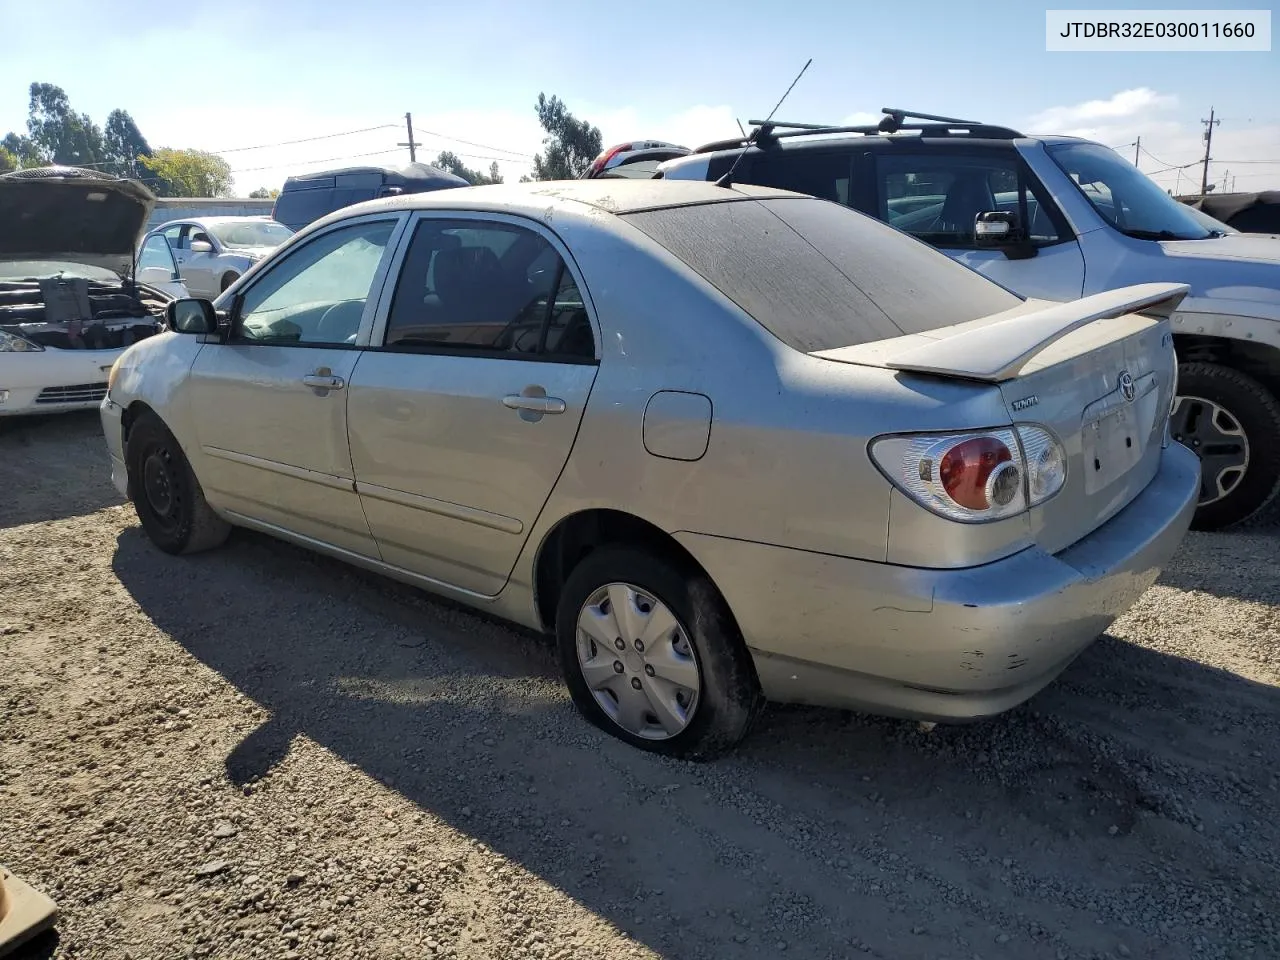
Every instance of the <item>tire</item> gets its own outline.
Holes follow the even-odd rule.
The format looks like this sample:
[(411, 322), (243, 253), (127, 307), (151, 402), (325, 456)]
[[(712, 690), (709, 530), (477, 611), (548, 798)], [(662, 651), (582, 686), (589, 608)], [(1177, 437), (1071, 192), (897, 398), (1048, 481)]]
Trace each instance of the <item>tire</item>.
[(220, 292), (224, 292), (239, 278), (238, 274), (229, 272), (223, 275), (220, 282)]
[[(737, 744), (748, 732), (764, 703), (750, 655), (724, 600), (709, 579), (699, 571), (645, 549), (626, 546), (605, 546), (592, 551), (571, 571), (562, 591), (556, 614), (556, 639), (562, 669), (576, 707), (592, 724), (631, 745), (659, 754), (697, 760), (709, 759)], [(616, 622), (602, 618), (606, 632), (628, 632), (622, 653), (607, 649), (579, 630), (579, 617), (609, 584), (633, 586), (640, 598), (633, 609), (643, 619), (629, 622), (642, 625), (659, 610), (656, 605), (644, 614), (644, 604), (649, 598), (664, 606), (674, 618), (675, 630), (651, 634), (647, 652), (636, 641), (644, 630), (608, 629)], [(643, 702), (677, 704), (664, 714), (670, 721), (680, 710), (679, 697), (685, 692), (685, 722), (681, 730), (660, 729), (656, 711), (648, 714), (654, 721), (644, 735), (627, 728), (615, 715), (622, 715), (619, 695), (600, 689), (606, 710), (587, 679), (590, 674), (612, 686), (611, 668), (620, 675), (615, 683), (633, 706), (636, 701), (626, 686), (636, 689)], [(689, 700), (687, 689), (664, 679), (677, 658), (686, 672), (691, 659), (697, 676), (696, 699)], [(579, 645), (604, 657), (594, 671), (584, 664)], [(653, 637), (678, 636), (675, 643)], [(652, 663), (658, 663), (662, 673), (655, 677)]]
[(1175, 439), (1192, 449), (1201, 459), (1203, 469), (1200, 502), (1193, 519), (1192, 529), (1208, 531), (1219, 530), (1249, 520), (1262, 512), (1280, 492), (1280, 403), (1266, 387), (1243, 372), (1213, 363), (1191, 362), (1180, 364), (1175, 407), (1170, 427)]
[(155, 413), (143, 413), (133, 425), (127, 439), (125, 455), (129, 493), (140, 522), (149, 539), (163, 551), (174, 555), (194, 553), (220, 546), (228, 537), (231, 526), (215, 514), (206, 501), (199, 484), (178, 442)]

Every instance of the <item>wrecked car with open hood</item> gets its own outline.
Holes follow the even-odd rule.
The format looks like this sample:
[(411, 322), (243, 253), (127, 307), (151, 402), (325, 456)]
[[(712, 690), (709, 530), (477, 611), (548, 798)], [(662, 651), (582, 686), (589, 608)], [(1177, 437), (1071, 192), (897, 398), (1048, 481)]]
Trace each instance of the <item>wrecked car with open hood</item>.
[(140, 262), (137, 245), (156, 199), (142, 183), (78, 168), (52, 167), (16, 171), (0, 176), (0, 416), (94, 408), (105, 395), (110, 368), (123, 349), (162, 330), (165, 305), (182, 291), (176, 273), (156, 264), (155, 250)]

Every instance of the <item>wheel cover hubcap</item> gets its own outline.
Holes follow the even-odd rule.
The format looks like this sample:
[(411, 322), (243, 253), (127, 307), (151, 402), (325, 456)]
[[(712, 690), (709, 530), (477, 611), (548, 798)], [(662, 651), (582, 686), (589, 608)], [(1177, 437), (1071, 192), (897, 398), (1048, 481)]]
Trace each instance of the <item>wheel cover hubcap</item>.
[(148, 504), (155, 516), (161, 521), (170, 522), (176, 511), (178, 497), (171, 465), (164, 451), (157, 450), (150, 453), (145, 459), (143, 465), (143, 489)]
[(582, 606), (577, 620), (576, 647), (580, 671), (596, 702), (615, 724), (630, 734), (650, 740), (666, 740), (686, 729), (697, 709), (702, 681), (696, 653), (684, 626), (663, 602), (632, 584), (610, 583), (596, 590)]
[(1196, 453), (1201, 463), (1201, 481), (1199, 502), (1201, 506), (1222, 500), (1236, 490), (1246, 475), (1250, 460), (1250, 448), (1248, 438), (1238, 419), (1226, 408), (1210, 400), (1194, 396), (1179, 396), (1170, 421), (1170, 429), (1175, 439)]

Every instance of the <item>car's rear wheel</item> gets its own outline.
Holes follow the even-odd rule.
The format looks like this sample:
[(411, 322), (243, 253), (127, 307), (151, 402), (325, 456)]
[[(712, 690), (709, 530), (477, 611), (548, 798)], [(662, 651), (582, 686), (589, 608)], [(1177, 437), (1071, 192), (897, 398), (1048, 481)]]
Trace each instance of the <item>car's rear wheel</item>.
[(233, 272), (228, 272), (222, 276), (220, 283), (220, 291), (225, 292), (239, 277), (239, 275)]
[(130, 496), (144, 531), (159, 548), (170, 554), (192, 553), (222, 545), (231, 529), (209, 506), (188, 461), (176, 439), (154, 413), (143, 413), (130, 428), (125, 454)]
[(1201, 491), (1192, 527), (1201, 530), (1217, 530), (1246, 520), (1260, 513), (1280, 492), (1280, 403), (1262, 384), (1240, 371), (1213, 363), (1193, 362), (1179, 365), (1178, 394), (1169, 427), (1175, 439), (1191, 449), (1201, 460)]
[(706, 759), (736, 744), (746, 735), (763, 702), (751, 659), (724, 600), (704, 573), (644, 549), (607, 545), (588, 554), (567, 579), (557, 608), (556, 630), (560, 661), (574, 702), (582, 714), (599, 728), (641, 749), (691, 759)]

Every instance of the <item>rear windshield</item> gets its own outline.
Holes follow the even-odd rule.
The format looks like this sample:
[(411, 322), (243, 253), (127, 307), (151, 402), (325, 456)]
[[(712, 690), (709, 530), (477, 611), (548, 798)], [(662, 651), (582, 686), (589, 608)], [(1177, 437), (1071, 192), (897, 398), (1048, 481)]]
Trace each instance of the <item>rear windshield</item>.
[(654, 239), (792, 348), (810, 353), (937, 329), (1010, 309), (1022, 299), (909, 236), (875, 220), (834, 203), (810, 198), (780, 198), (761, 201), (728, 202), (645, 211), (627, 215), (626, 219)]

